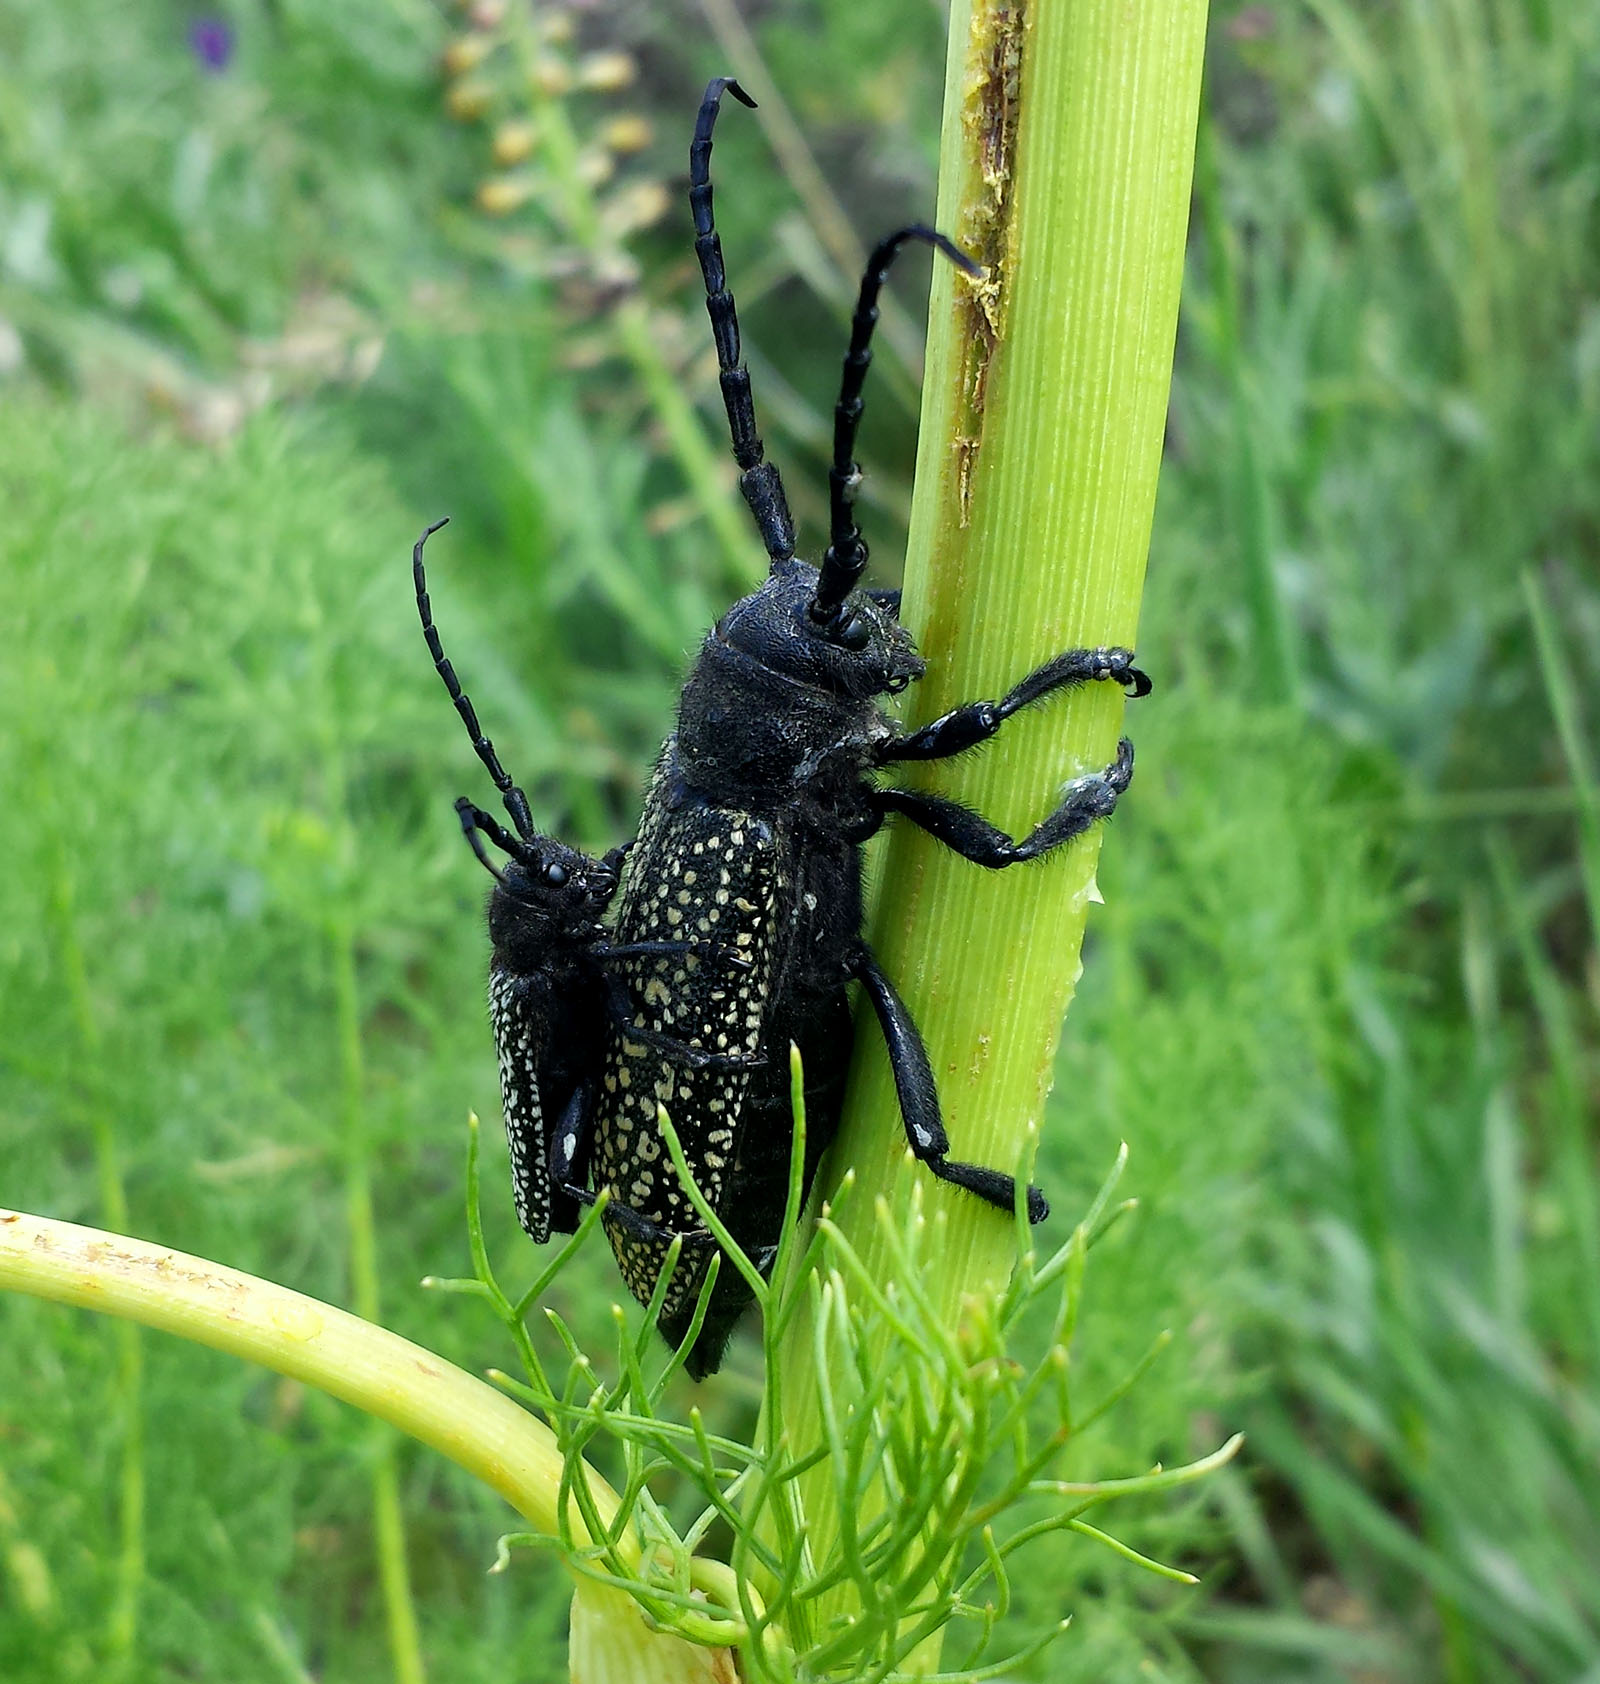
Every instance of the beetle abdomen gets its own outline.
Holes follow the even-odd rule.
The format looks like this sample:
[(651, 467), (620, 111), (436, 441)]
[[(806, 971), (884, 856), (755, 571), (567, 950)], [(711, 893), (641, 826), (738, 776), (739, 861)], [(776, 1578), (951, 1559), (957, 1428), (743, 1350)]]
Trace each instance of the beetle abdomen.
[(553, 1026), (559, 1021), (552, 1009), (551, 990), (543, 977), (520, 975), (497, 961), (491, 965), (489, 985), (490, 1018), (498, 1055), (501, 1093), (511, 1165), (514, 1202), (518, 1222), (535, 1242), (544, 1243), (552, 1232), (574, 1232), (580, 1215), (576, 1200), (552, 1187), (549, 1167), (550, 1131), (557, 1127), (574, 1085), (569, 1072), (577, 1059), (574, 1047), (553, 1047)]
[[(627, 1027), (614, 1026), (608, 1035), (597, 1121), (594, 1186), (610, 1188), (615, 1198), (668, 1234), (703, 1228), (673, 1169), (657, 1124), (657, 1103), (666, 1108), (703, 1192), (719, 1212), (733, 1176), (753, 1071), (720, 1063), (695, 1067), (695, 1051), (725, 1060), (766, 1061), (767, 1010), (788, 946), (791, 863), (786, 839), (765, 818), (705, 803), (686, 791), (678, 777), (674, 745), (669, 741), (653, 781), (623, 894), (616, 935), (619, 943), (685, 942), (705, 951), (630, 959), (622, 972), (633, 1004), (632, 1026), (690, 1049), (687, 1055), (628, 1037)], [(642, 1237), (611, 1221), (607, 1226), (624, 1280), (636, 1296), (649, 1299), (669, 1240)], [(671, 1314), (691, 1293), (709, 1254), (703, 1244), (684, 1259), (668, 1292), (664, 1313)]]

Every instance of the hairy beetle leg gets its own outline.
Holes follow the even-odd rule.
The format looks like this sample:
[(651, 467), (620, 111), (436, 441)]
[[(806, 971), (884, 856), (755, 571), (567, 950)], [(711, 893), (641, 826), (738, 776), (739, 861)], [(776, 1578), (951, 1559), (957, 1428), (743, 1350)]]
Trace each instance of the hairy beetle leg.
[(1019, 843), (970, 809), (950, 799), (921, 792), (889, 789), (875, 793), (882, 812), (901, 814), (966, 859), (995, 870), (1036, 858), (1080, 835), (1099, 820), (1110, 816), (1132, 779), (1133, 747), (1125, 737), (1119, 744), (1118, 759), (1100, 773), (1091, 774), (1069, 785), (1058, 808)]
[(619, 876), (626, 857), (636, 844), (631, 840), (610, 849), (603, 857), (600, 864), (614, 876)]
[[(575, 1090), (549, 1143), (548, 1166), (551, 1182), (557, 1189), (587, 1207), (597, 1202), (598, 1194), (580, 1182), (589, 1157), (589, 1140), (593, 1117), (593, 1088), (586, 1084)], [(687, 1246), (701, 1246), (713, 1240), (707, 1229), (672, 1230), (628, 1207), (614, 1192), (606, 1211), (619, 1225), (640, 1240), (670, 1243), (673, 1238), (681, 1237)]]
[[(650, 1243), (669, 1244), (675, 1239), (682, 1239), (686, 1247), (702, 1247), (713, 1242), (713, 1236), (705, 1229), (672, 1229), (631, 1209), (613, 1193), (605, 1214), (606, 1219), (612, 1219), (633, 1237)], [(596, 1192), (568, 1184), (563, 1189), (587, 1205), (593, 1205), (599, 1196)]]
[[(923, 1040), (908, 1009), (868, 948), (861, 946), (850, 972), (864, 986), (884, 1035), (904, 1126), (912, 1153), (938, 1178), (968, 1190), (1008, 1214), (1015, 1210), (1016, 1182), (1013, 1176), (984, 1166), (948, 1160), (949, 1141), (941, 1118), (936, 1084)], [(1037, 1187), (1028, 1186), (1026, 1196), (1029, 1223), (1040, 1223), (1049, 1215), (1049, 1202)]]
[(640, 1043), (654, 1051), (667, 1063), (689, 1069), (728, 1072), (752, 1072), (762, 1068), (764, 1062), (760, 1057), (710, 1051), (637, 1024), (635, 1014), (620, 1019), (619, 1026), (626, 1052), (630, 1043)]
[[(575, 1089), (551, 1134), (547, 1149), (547, 1170), (553, 1188), (574, 1198), (581, 1205), (593, 1204), (594, 1196), (582, 1183), (582, 1176), (586, 1173), (593, 1113), (593, 1087), (585, 1083)], [(564, 1231), (575, 1231), (576, 1223)]]
[(879, 764), (937, 759), (957, 755), (992, 738), (1010, 716), (1058, 691), (1093, 681), (1115, 681), (1123, 684), (1132, 699), (1147, 695), (1152, 687), (1147, 675), (1133, 665), (1133, 651), (1120, 647), (1067, 650), (1023, 678), (999, 702), (979, 701), (957, 708), (917, 730), (891, 739), (877, 751)]
[(637, 957), (662, 956), (691, 956), (719, 962), (733, 969), (748, 970), (752, 968), (751, 959), (735, 950), (724, 946), (676, 940), (662, 940), (616, 944), (598, 945), (591, 951), (600, 962), (610, 962)]
[(630, 1041), (654, 1050), (666, 1061), (686, 1068), (728, 1071), (746, 1071), (761, 1068), (761, 1058), (715, 1052), (693, 1046), (682, 1040), (638, 1023), (638, 1010), (620, 979), (610, 975), (607, 979), (609, 1009), (626, 1046)]

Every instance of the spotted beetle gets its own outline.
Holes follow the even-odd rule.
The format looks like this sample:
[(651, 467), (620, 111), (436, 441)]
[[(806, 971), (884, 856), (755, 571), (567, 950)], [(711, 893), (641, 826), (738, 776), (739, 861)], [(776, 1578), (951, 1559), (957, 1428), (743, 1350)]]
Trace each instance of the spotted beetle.
[[(583, 1205), (594, 1195), (572, 1182), (586, 1167), (576, 1148), (588, 1078), (603, 1058), (607, 1016), (626, 1020), (634, 1014), (618, 966), (647, 957), (669, 956), (689, 967), (704, 961), (729, 969), (747, 965), (737, 954), (678, 939), (618, 944), (601, 921), (616, 891), (626, 846), (596, 859), (536, 831), (526, 796), (505, 771), (442, 647), (426, 585), (423, 553), (428, 538), (448, 522), (429, 525), (413, 547), (413, 577), (417, 605), (429, 654), (515, 827), (512, 833), (464, 796), (455, 803), (463, 831), (477, 858), (496, 879), (487, 914), (493, 951), (489, 983), (490, 1015), (499, 1058), (503, 1108), (512, 1168), (516, 1214), (524, 1230), (540, 1244), (553, 1232), (575, 1232)], [(718, 1069), (731, 1061), (646, 1034), (646, 1039), (682, 1060)], [(571, 1138), (565, 1173), (553, 1183), (549, 1169), (553, 1144)], [(484, 848), (485, 837), (509, 857), (504, 870), (495, 865)]]
[[(731, 607), (704, 640), (680, 697), (676, 732), (663, 745), (628, 856), (613, 933), (600, 924), (625, 849), (594, 862), (535, 835), (522, 798), (500, 769), (430, 630), (434, 659), (518, 828), (514, 837), (468, 802), (457, 807), (484, 864), (483, 836), (512, 857), (491, 899), (491, 988), (520, 1215), (535, 1239), (543, 1237), (526, 1213), (551, 1210), (550, 1226), (570, 1226), (579, 1205), (610, 1189), (604, 1223), (624, 1281), (641, 1301), (649, 1301), (674, 1236), (687, 1239), (665, 1297), (660, 1330), (674, 1344), (687, 1335), (711, 1248), (667, 1155), (656, 1108), (666, 1107), (703, 1192), (739, 1244), (758, 1261), (770, 1258), (784, 1206), (792, 1138), (787, 1049), (799, 1046), (806, 1075), (808, 1186), (837, 1128), (853, 1033), (848, 985), (858, 983), (885, 1039), (909, 1147), (931, 1173), (1010, 1213), (1016, 1182), (1003, 1171), (951, 1159), (929, 1057), (912, 1017), (862, 937), (861, 847), (891, 815), (911, 821), (966, 858), (995, 870), (1042, 856), (1110, 814), (1132, 778), (1133, 751), (1125, 738), (1111, 766), (1069, 784), (1055, 810), (1020, 841), (940, 795), (878, 786), (873, 774), (900, 763), (943, 759), (984, 743), (1017, 711), (1085, 681), (1115, 681), (1139, 697), (1151, 688), (1127, 648), (1070, 649), (1024, 677), (999, 701), (975, 701), (907, 732), (878, 705), (924, 675), (924, 664), (898, 616), (898, 593), (858, 588), (869, 554), (852, 514), (861, 471), (853, 457), (879, 294), (897, 254), (912, 241), (927, 244), (970, 273), (978, 267), (943, 235), (917, 224), (888, 236), (871, 253), (859, 292), (835, 415), (828, 545), (817, 567), (800, 560), (780, 474), (765, 458), (713, 212), (709, 156), (722, 94), (754, 104), (730, 77), (708, 84), (690, 147), (690, 205), (739, 483), (771, 562), (766, 583)], [(722, 1269), (687, 1367), (696, 1379), (715, 1371), (750, 1290), (736, 1270)], [(1048, 1215), (1043, 1194), (1026, 1189), (1029, 1220)]]

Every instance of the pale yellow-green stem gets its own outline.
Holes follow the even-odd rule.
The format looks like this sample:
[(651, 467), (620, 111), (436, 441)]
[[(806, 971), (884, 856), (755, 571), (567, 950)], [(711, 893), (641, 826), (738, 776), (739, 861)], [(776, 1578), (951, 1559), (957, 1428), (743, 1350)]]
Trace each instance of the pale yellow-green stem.
[[(167, 1331), (260, 1364), (338, 1397), (439, 1451), (502, 1495), (540, 1534), (557, 1536), (562, 1457), (549, 1428), (498, 1391), (410, 1341), (315, 1299), (209, 1261), (142, 1241), (29, 1214), (0, 1209), (0, 1286)], [(589, 1684), (700, 1684), (733, 1674), (710, 1669), (724, 1653), (649, 1632), (628, 1598), (581, 1580), (574, 1601), (574, 1676)], [(602, 1479), (591, 1474), (589, 1482), (600, 1521), (609, 1526), (619, 1500)], [(576, 1666), (580, 1629), (591, 1633), (598, 1623), (616, 1630), (608, 1644), (589, 1639), (583, 1671)], [(641, 1564), (638, 1540), (627, 1530), (618, 1545), (619, 1562), (631, 1573)], [(570, 1532), (579, 1548), (589, 1539), (574, 1502), (568, 1515)]]
[[(321, 1301), (222, 1265), (143, 1241), (21, 1212), (0, 1210), (0, 1286), (154, 1327), (243, 1358), (322, 1389), (430, 1445), (501, 1493), (539, 1532), (555, 1535), (562, 1460), (550, 1429), (499, 1391), (404, 1338)], [(603, 1521), (615, 1514), (616, 1496), (596, 1476), (591, 1482)], [(583, 1523), (574, 1508), (570, 1520), (575, 1537), (585, 1540)], [(623, 1557), (637, 1560), (637, 1543), (625, 1542)]]
[(694, 1646), (672, 1637), (651, 1632), (642, 1621), (636, 1607), (623, 1592), (584, 1584), (574, 1597), (569, 1640), (569, 1667), (572, 1684), (739, 1684), (733, 1654), (729, 1649)]
[[(977, 284), (942, 264), (936, 269), (904, 609), (930, 670), (913, 695), (917, 721), (976, 697), (998, 697), (1031, 668), (1067, 646), (1133, 644), (1162, 447), (1189, 202), (1206, 0), (956, 0), (952, 10), (937, 222), (988, 267)], [(1065, 1009), (1074, 989), (1101, 837), (1098, 829), (1052, 862), (988, 874), (906, 824), (889, 840), (870, 940), (927, 1037), (955, 1157), (1009, 1169), (1031, 1166)], [(1096, 684), (1018, 716), (982, 751), (914, 778), (974, 807), (1013, 835), (1023, 835), (1049, 811), (1063, 783), (1112, 759), (1123, 709), (1120, 690)], [(887, 1269), (874, 1204), (909, 1169), (882, 1038), (863, 1017), (844, 1124), (827, 1173), (853, 1165), (858, 1183), (840, 1225), (871, 1267)], [(962, 1191), (930, 1186), (927, 1200), (948, 1221), (940, 1277), (924, 1283), (954, 1324), (966, 1295), (996, 1292), (1015, 1259), (1015, 1227)], [(811, 1329), (802, 1314), (783, 1353), (787, 1427), (794, 1443), (812, 1441)], [(813, 1549), (824, 1557), (833, 1533), (827, 1468), (804, 1482)]]

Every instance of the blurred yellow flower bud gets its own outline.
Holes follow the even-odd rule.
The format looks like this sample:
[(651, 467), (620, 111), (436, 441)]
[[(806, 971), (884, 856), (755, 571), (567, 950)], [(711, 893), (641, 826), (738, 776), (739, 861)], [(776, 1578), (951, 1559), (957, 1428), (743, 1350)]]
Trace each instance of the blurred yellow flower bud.
[(637, 65), (631, 55), (618, 51), (607, 51), (587, 55), (578, 64), (578, 77), (581, 87), (595, 91), (617, 91), (630, 85), (637, 76)]
[(590, 148), (583, 151), (576, 161), (576, 172), (579, 178), (587, 187), (597, 187), (604, 183), (614, 171), (615, 165), (612, 155), (600, 148)]
[(565, 60), (553, 54), (540, 54), (530, 72), (530, 78), (537, 90), (549, 97), (559, 97), (569, 91), (572, 85), (572, 71)]
[(523, 120), (505, 122), (494, 133), (491, 144), (492, 155), (496, 164), (504, 168), (520, 162), (533, 153), (537, 140), (537, 131), (533, 123)]
[(477, 67), (492, 51), (494, 43), (486, 37), (479, 35), (470, 35), (457, 38), (448, 44), (442, 55), (443, 67), (449, 76), (461, 76)]
[(601, 207), (600, 215), (604, 231), (613, 238), (621, 238), (641, 228), (648, 227), (660, 219), (670, 207), (671, 199), (665, 184), (652, 180), (633, 183), (620, 189)]
[(650, 145), (653, 139), (652, 125), (644, 117), (637, 115), (625, 115), (616, 118), (604, 126), (601, 132), (602, 143), (611, 151), (618, 154), (632, 154), (643, 150)]
[(529, 201), (534, 196), (535, 186), (532, 180), (525, 176), (504, 175), (487, 178), (478, 187), (476, 198), (479, 209), (490, 216), (502, 216), (510, 214)]
[(445, 104), (450, 115), (458, 121), (466, 122), (480, 119), (489, 108), (492, 98), (492, 88), (482, 80), (468, 79), (451, 83), (445, 93)]
[(570, 13), (559, 11), (545, 11), (538, 16), (537, 23), (539, 32), (543, 39), (553, 44), (563, 44), (571, 41), (574, 34), (574, 24)]

